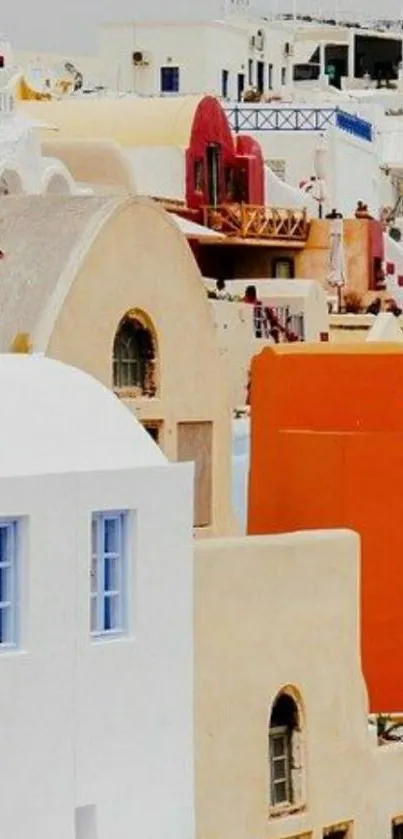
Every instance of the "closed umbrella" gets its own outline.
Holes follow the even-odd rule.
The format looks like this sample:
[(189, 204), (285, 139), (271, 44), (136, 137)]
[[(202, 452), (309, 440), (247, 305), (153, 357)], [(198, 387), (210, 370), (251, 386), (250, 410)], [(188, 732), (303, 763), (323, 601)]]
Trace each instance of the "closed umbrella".
[(326, 199), (325, 184), (327, 161), (327, 146), (322, 142), (314, 149), (314, 168), (316, 179), (314, 198), (318, 201), (319, 209), (319, 218), (322, 218), (323, 212), (323, 206)]
[(335, 218), (330, 221), (330, 244), (329, 267), (329, 272), (327, 277), (327, 281), (330, 286), (337, 288), (338, 304), (338, 310), (341, 311), (341, 289), (346, 283), (345, 263), (343, 233), (343, 218)]

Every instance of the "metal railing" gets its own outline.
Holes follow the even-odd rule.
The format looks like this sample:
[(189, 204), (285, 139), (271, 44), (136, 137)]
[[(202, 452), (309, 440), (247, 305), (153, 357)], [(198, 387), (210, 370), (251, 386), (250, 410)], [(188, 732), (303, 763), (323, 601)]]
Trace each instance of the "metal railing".
[(255, 337), (273, 341), (275, 343), (280, 343), (296, 341), (304, 341), (305, 333), (303, 314), (290, 314), (289, 306), (283, 307), (266, 306), (262, 303), (257, 303), (254, 307), (253, 321), (254, 323), (254, 333)]
[(309, 226), (306, 210), (293, 210), (243, 204), (226, 204), (228, 205), (208, 206), (203, 208), (204, 216), (204, 224), (210, 228), (224, 234), (229, 237), (247, 239), (263, 239), (284, 240), (305, 242), (308, 236)]
[(268, 105), (260, 105), (256, 107), (235, 106), (224, 108), (231, 127), (237, 133), (244, 131), (324, 131), (331, 125), (335, 125), (336, 113), (336, 108), (320, 108), (284, 107), (273, 108)]
[(284, 131), (291, 132), (323, 132), (330, 126), (336, 125), (338, 128), (371, 143), (373, 135), (373, 129), (370, 123), (358, 116), (346, 112), (337, 108), (280, 107), (274, 108), (268, 105), (251, 106), (239, 105), (224, 108), (231, 127), (235, 133), (244, 132)]

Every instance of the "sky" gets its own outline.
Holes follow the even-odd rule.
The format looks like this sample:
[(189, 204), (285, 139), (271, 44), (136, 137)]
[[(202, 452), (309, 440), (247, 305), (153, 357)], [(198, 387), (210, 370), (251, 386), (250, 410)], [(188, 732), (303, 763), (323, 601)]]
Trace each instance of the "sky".
[[(183, 19), (211, 19), (220, 15), (225, 0), (147, 0), (32, 0), (0, 0), (0, 30), (4, 37), (11, 42), (14, 49), (69, 53), (73, 55), (95, 54), (97, 50), (96, 26), (101, 22), (140, 19), (154, 20)], [(403, 17), (403, 0), (386, 0), (381, 4), (376, 0), (294, 0), (298, 12), (323, 13), (333, 17), (337, 8), (340, 15), (348, 13), (352, 16), (369, 15), (379, 16), (381, 7), (383, 16)], [(257, 9), (270, 14), (273, 10), (292, 11), (293, 0), (251, 0)]]

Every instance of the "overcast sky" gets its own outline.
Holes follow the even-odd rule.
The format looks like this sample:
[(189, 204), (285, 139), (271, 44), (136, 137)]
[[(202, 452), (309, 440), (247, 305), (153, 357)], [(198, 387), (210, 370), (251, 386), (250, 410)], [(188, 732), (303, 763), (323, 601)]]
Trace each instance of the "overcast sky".
[[(96, 53), (97, 49), (96, 27), (99, 22), (135, 19), (207, 19), (219, 16), (224, 0), (147, 0), (0, 0), (0, 30), (16, 49), (21, 49), (78, 54)], [(399, 16), (403, 15), (403, 0), (386, 0), (382, 3), (377, 0), (296, 0), (296, 7), (301, 13), (311, 10), (314, 14), (319, 11), (333, 16), (337, 7), (341, 15), (347, 11), (353, 16), (364, 14)], [(256, 6), (266, 10), (292, 10), (292, 0), (252, 0)]]

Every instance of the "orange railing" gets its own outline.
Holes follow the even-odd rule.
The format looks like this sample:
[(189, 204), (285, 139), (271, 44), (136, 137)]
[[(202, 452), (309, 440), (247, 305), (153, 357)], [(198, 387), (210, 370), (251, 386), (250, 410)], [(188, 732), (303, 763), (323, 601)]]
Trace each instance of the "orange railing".
[(210, 228), (225, 234), (230, 237), (248, 239), (267, 239), (297, 241), (305, 242), (307, 238), (309, 227), (306, 210), (293, 210), (243, 204), (225, 204), (227, 205), (210, 206), (204, 207), (204, 224)]

